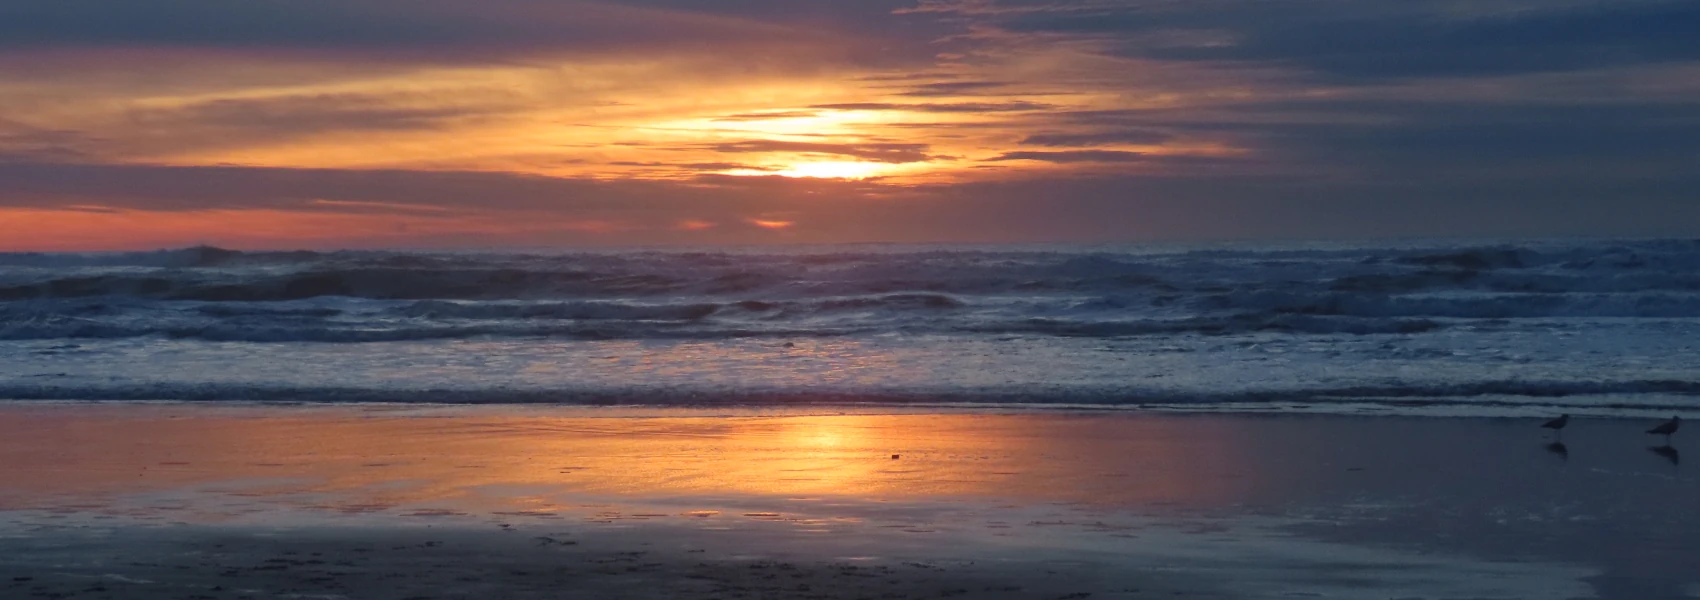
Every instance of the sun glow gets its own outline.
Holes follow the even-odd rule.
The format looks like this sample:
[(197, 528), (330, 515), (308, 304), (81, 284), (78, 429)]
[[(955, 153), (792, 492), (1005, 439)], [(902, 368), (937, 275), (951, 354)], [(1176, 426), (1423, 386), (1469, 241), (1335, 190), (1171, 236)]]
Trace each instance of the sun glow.
[(776, 230), (785, 229), (793, 226), (796, 222), (790, 221), (763, 219), (749, 219), (748, 222), (759, 227)]
[(778, 176), (794, 178), (847, 179), (853, 180), (884, 176), (896, 172), (899, 165), (882, 163), (855, 161), (822, 161), (814, 162), (793, 163), (788, 165), (777, 165), (763, 169), (746, 168), (727, 171), (723, 174), (738, 176)]
[(789, 177), (836, 178), (847, 179), (862, 179), (879, 175), (890, 170), (889, 164), (854, 161), (826, 161), (828, 162), (799, 163), (774, 173), (778, 175)]
[[(557, 417), (466, 412), (435, 418), (346, 418), (346, 411), (263, 412), (178, 418), (142, 406), (76, 411), (0, 410), (0, 453), (37, 458), (34, 469), (12, 460), (0, 466), (8, 486), (0, 510), (39, 505), (70, 494), (97, 498), (110, 493), (252, 484), (250, 500), (288, 504), (295, 494), (315, 494), (327, 510), (378, 506), (394, 515), (425, 507), (470, 511), (573, 510), (592, 498), (666, 501), (684, 496), (834, 497), (882, 502), (897, 499), (987, 497), (1096, 504), (1205, 506), (1223, 502), (1259, 485), (1235, 424), (1123, 419), (1091, 420), (1045, 415), (853, 415), (781, 417), (702, 417), (683, 411), (656, 418)], [(89, 452), (34, 452), (50, 441), (96, 450)], [(198, 457), (193, 468), (158, 468), (161, 460)], [(1227, 478), (1200, 474), (1247, 471), (1253, 475)], [(258, 464), (274, 479), (255, 480)], [(133, 475), (151, 467), (144, 482)]]

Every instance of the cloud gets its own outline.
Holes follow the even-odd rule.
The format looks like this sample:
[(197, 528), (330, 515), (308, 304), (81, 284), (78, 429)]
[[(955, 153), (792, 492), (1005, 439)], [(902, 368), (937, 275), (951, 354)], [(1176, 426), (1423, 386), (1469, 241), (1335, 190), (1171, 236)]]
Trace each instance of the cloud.
[(554, 178), (509, 173), (379, 170), (267, 168), (224, 166), (175, 167), (168, 166), (26, 163), (0, 163), (0, 187), (10, 192), (0, 196), (0, 206), (54, 207), (70, 202), (136, 209), (173, 211), (218, 209), (301, 208), (328, 201), (335, 201), (452, 208), (478, 207), (513, 210), (561, 206), (564, 198), (575, 208), (642, 209), (649, 193), (663, 194), (668, 188), (661, 183), (638, 182), (616, 185), (591, 180)]
[[(336, 216), (360, 232), (381, 232), (385, 218), (408, 222), (418, 245), (488, 242), (544, 221), (612, 243), (759, 241), (770, 232), (750, 220), (790, 222), (785, 235), (820, 241), (1016, 241), (1248, 236), (1691, 231), (1700, 149), (1700, 3), (1672, 0), (1188, 0), (723, 0), (491, 0), (157, 0), (0, 1), (0, 210), (54, 212), (62, 225), (92, 214), (123, 230), (123, 217), (169, 229), (170, 215), (193, 212), (205, 232), (217, 218), (248, 224), (287, 212), (304, 233)], [(847, 176), (862, 167), (880, 177), (852, 182), (777, 176)], [(478, 226), (456, 234), (455, 218)]]
[(905, 89), (898, 95), (920, 97), (934, 97), (972, 95), (986, 91), (1009, 86), (1010, 82), (992, 81), (958, 81), (954, 82), (937, 82), (917, 85)]
[(1031, 135), (1021, 140), (1021, 145), (1029, 145), (1055, 147), (1086, 147), (1119, 144), (1137, 144), (1141, 145), (1158, 144), (1174, 139), (1174, 135), (1166, 132), (1147, 129), (1119, 129), (1087, 133), (1051, 133)]
[[(219, 0), (72, 0), (64, 2), (0, 0), (0, 54), (82, 54), (88, 68), (164, 51), (199, 51), (201, 56), (274, 61), (291, 60), (342, 66), (357, 64), (534, 64), (568, 57), (695, 56), (706, 60), (738, 57), (745, 66), (766, 69), (779, 65), (816, 66), (822, 61), (873, 66), (927, 65), (937, 50), (930, 42), (945, 32), (929, 19), (906, 19), (912, 26), (894, 31), (891, 12), (908, 0), (873, 0), (853, 3), (738, 0), (710, 3), (675, 0), (249, 0), (234, 2)], [(27, 63), (6, 70), (28, 69)]]
[[(1096, 241), (1264, 237), (1356, 237), (1391, 235), (1700, 235), (1700, 206), (1689, 192), (1700, 187), (1700, 172), (1671, 170), (1662, 178), (1627, 177), (1603, 178), (1587, 173), (1561, 174), (1531, 180), (1476, 182), (1381, 179), (1356, 181), (1255, 176), (1197, 177), (1181, 174), (1046, 177), (979, 183), (908, 186), (770, 177), (705, 177), (683, 182), (599, 181), (493, 173), (23, 164), (0, 164), (0, 188), (15, 191), (0, 196), (0, 227), (21, 222), (54, 223), (65, 235), (54, 247), (162, 246), (231, 239), (230, 243), (322, 247), (388, 245), (421, 246), (553, 244), (753, 243), (802, 239), (825, 243), (864, 241), (921, 242)], [(236, 228), (278, 223), (274, 237), (256, 238)], [(792, 223), (783, 239), (748, 219)], [(108, 220), (74, 216), (92, 211), (112, 216)], [(407, 224), (406, 232), (384, 228)]]
[(1140, 152), (1097, 150), (1083, 150), (1081, 151), (1068, 151), (1046, 152), (1025, 151), (1007, 152), (988, 160), (995, 161), (1028, 160), (1058, 163), (1102, 162), (1106, 163), (1127, 162), (1137, 162), (1147, 160), (1150, 155)]
[[(267, 137), (287, 137), (327, 131), (369, 131), (435, 129), (449, 120), (493, 112), (494, 107), (482, 107), (445, 105), (443, 98), (411, 97), (406, 94), (385, 95), (344, 93), (288, 95), (253, 98), (224, 98), (204, 101), (171, 108), (138, 108), (127, 111), (125, 116), (133, 125), (176, 130), (192, 127), (252, 130)], [(408, 106), (409, 101), (422, 106)]]
[(720, 171), (743, 170), (761, 171), (769, 169), (760, 166), (731, 162), (677, 163), (672, 163), (655, 161), (647, 162), (625, 161), (614, 161), (607, 164), (616, 166), (651, 167), (674, 169), (686, 169), (700, 171)]
[(971, 102), (963, 103), (876, 103), (870, 102), (852, 103), (820, 104), (809, 106), (815, 109), (858, 111), (890, 111), (940, 113), (986, 113), (1040, 111), (1055, 108), (1055, 105), (1021, 101), (990, 103)]
[(1600, 181), (1630, 179), (1681, 180), (1684, 163), (1700, 156), (1700, 105), (1677, 102), (1630, 102), (1583, 104), (1509, 104), (1457, 101), (1362, 100), (1294, 101), (1259, 105), (1254, 110), (1266, 117), (1263, 121), (1199, 124), (1215, 133), (1228, 132), (1304, 168), (1334, 171), (1353, 178), (1410, 181), (1460, 180), (1534, 183), (1559, 177), (1582, 177)]
[(246, 50), (275, 49), (408, 50), (441, 54), (481, 50), (496, 52), (575, 49), (600, 52), (620, 48), (713, 42), (733, 43), (748, 36), (794, 36), (791, 30), (754, 21), (686, 11), (571, 0), (492, 0), (475, 4), (449, 0), (248, 0), (240, 3), (217, 0), (165, 0), (143, 3), (120, 0), (79, 0), (68, 2), (35, 2), (28, 0), (0, 1), (0, 48), (91, 46), (174, 46)]
[(909, 163), (929, 161), (933, 158), (927, 154), (928, 144), (911, 143), (825, 143), (766, 140), (735, 141), (711, 145), (707, 148), (720, 153), (797, 153), (847, 156), (883, 163)]
[(86, 148), (95, 141), (85, 134), (76, 131), (40, 128), (0, 118), (0, 161), (20, 160), (78, 161), (87, 158)]
[(777, 119), (800, 118), (807, 118), (817, 116), (819, 112), (798, 110), (772, 111), (741, 113), (715, 118), (716, 122), (728, 122), (759, 121)]
[(1350, 81), (1420, 77), (1487, 76), (1652, 64), (1700, 59), (1700, 47), (1693, 32), (1700, 31), (1700, 4), (1678, 0), (1627, 0), (1607, 3), (1564, 0), (1501, 1), (1487, 0), (1465, 4), (1431, 0), (1400, 2), (1356, 2), (1348, 0), (1221, 0), (1177, 3), (1146, 0), (1109, 0), (1079, 3), (1027, 2), (938, 2), (925, 4), (926, 10), (981, 19), (982, 25), (1012, 34), (1065, 36), (1102, 43), (1112, 55), (1169, 61), (1203, 61), (1298, 66), (1318, 75)]

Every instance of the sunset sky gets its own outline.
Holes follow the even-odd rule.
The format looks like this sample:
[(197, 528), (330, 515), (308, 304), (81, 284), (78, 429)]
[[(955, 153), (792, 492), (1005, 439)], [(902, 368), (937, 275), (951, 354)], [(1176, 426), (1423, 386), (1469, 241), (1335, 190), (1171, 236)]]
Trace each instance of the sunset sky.
[(858, 242), (1002, 242), (1447, 236), (1700, 235), (1700, 1), (1672, 0), (631, 0), (0, 0), (0, 250), (99, 250), (207, 244), (244, 248), (579, 246), (583, 245)]

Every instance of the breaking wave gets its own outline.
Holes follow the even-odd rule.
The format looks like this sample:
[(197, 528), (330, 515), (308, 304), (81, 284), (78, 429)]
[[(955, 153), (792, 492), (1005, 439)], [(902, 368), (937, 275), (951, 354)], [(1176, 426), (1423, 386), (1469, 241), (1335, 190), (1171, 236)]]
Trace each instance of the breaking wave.
[(112, 254), (0, 254), (0, 339), (159, 337), (251, 342), (358, 342), (476, 337), (555, 337), (571, 339), (676, 339), (926, 333), (1079, 337), (1264, 334), (1331, 335), (1418, 335), (1459, 326), (1486, 327), (1527, 319), (1700, 319), (1700, 241), (1641, 241), (1453, 248), (1017, 248), (859, 247), (672, 252), (644, 251), (562, 253), (246, 252), (210, 247)]
[(115, 387), (94, 385), (0, 384), (0, 398), (28, 400), (106, 401), (187, 401), (313, 403), (505, 404), (705, 406), (822, 405), (916, 405), (989, 404), (1044, 406), (1130, 406), (1293, 405), (1351, 402), (1396, 407), (1412, 407), (1438, 404), (1459, 405), (1571, 406), (1567, 399), (1618, 397), (1611, 403), (1589, 402), (1586, 406), (1602, 409), (1656, 409), (1672, 407), (1668, 399), (1700, 396), (1700, 380), (1547, 381), (1499, 380), (1458, 384), (1257, 389), (1206, 392), (1137, 387), (1034, 389), (1027, 388), (778, 390), (683, 390), (641, 387), (616, 389), (572, 387), (519, 389), (301, 387), (265, 385), (193, 384), (150, 384)]
[(1481, 407), (1602, 415), (1691, 410), (1699, 405), (1700, 241), (1656, 240), (1430, 246), (1141, 247), (1137, 246), (927, 247), (877, 246), (550, 253), (250, 252), (208, 247), (111, 254), (0, 254), (0, 400), (114, 400), (732, 405), (905, 405), (1073, 407), (1240, 407), (1401, 414), (1424, 407), (1466, 407), (1453, 414), (1501, 414)]

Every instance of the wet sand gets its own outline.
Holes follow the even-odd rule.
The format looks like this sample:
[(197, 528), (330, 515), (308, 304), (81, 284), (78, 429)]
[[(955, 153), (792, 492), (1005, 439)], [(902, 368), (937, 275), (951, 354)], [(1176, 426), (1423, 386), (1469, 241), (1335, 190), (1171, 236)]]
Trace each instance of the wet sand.
[(0, 597), (13, 598), (1489, 598), (1700, 598), (1700, 481), (1685, 459), (1683, 436), (1668, 450), (1637, 421), (1578, 419), (1565, 431), (1563, 448), (1529, 420), (1094, 414), (809, 414), (673, 410), (355, 407), (29, 404), (0, 405)]
[(169, 598), (618, 598), (1084, 598), (1094, 590), (1112, 588), (1123, 596), (1176, 592), (1139, 584), (1139, 579), (1065, 564), (1016, 575), (995, 562), (939, 561), (818, 560), (729, 556), (727, 548), (682, 549), (650, 531), (580, 540), (569, 531), (543, 537), (511, 528), (498, 532), (464, 529), (320, 527), (283, 532), (199, 527), (165, 532), (124, 529), (115, 536), (55, 536), (14, 545), (6, 569), (15, 574), (0, 582), (0, 594), (6, 597)]

